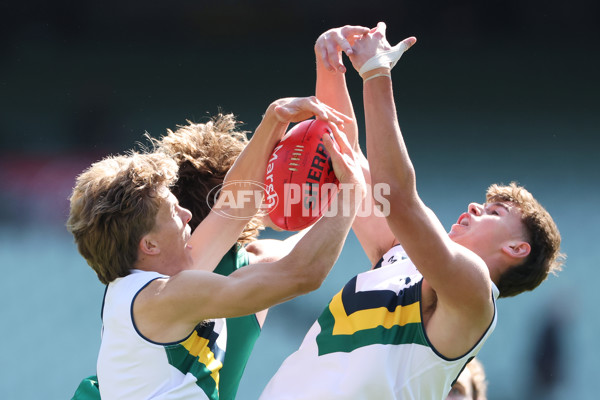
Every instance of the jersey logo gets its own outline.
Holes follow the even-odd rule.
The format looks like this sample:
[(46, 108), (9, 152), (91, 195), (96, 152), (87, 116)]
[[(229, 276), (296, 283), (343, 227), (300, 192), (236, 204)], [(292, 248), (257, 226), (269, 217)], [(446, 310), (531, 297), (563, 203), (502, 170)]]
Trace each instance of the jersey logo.
[[(397, 244), (389, 251), (381, 257), (378, 261), (373, 267), (372, 269), (377, 269), (382, 267), (385, 261), (385, 266), (390, 265), (399, 261), (403, 261), (408, 259), (408, 257), (404, 254), (393, 253), (389, 258), (385, 258), (386, 254), (390, 253), (396, 246), (400, 246)], [(396, 257), (400, 257), (399, 259)]]

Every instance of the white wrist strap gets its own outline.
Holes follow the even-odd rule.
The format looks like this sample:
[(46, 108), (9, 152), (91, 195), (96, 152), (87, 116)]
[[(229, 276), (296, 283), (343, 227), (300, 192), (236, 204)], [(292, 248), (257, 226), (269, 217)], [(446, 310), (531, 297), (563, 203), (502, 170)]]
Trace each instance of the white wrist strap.
[(364, 79), (363, 83), (368, 81), (374, 78), (381, 77), (383, 76), (391, 78), (391, 75), (386, 73), (377, 73), (365, 79)]
[(361, 77), (367, 72), (377, 68), (385, 67), (391, 70), (396, 64), (402, 55), (408, 48), (404, 42), (400, 42), (389, 50), (379, 53), (367, 60), (359, 70), (359, 74)]

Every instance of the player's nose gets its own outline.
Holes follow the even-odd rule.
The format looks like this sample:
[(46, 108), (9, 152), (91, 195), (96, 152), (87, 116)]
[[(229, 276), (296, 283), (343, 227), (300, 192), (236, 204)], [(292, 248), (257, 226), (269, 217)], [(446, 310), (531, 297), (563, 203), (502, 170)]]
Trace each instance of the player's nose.
[(180, 213), (182, 221), (186, 224), (190, 222), (192, 218), (192, 213), (188, 209), (181, 207), (180, 208)]
[(481, 215), (483, 212), (483, 205), (478, 203), (470, 203), (468, 207), (468, 212), (477, 216)]

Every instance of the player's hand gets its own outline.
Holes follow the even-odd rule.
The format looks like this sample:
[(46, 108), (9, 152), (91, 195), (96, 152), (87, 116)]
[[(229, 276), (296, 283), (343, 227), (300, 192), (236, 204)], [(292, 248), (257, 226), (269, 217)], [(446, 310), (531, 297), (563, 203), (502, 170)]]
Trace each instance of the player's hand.
[(353, 66), (359, 74), (365, 63), (377, 56), (385, 60), (380, 66), (391, 69), (404, 52), (416, 43), (416, 38), (412, 37), (406, 38), (395, 46), (390, 45), (386, 37), (386, 24), (380, 21), (375, 29), (374, 27), (369, 33), (362, 36), (355, 41), (352, 47), (352, 53), (348, 54)]
[(314, 116), (318, 119), (327, 121), (339, 128), (343, 129), (345, 123), (353, 120), (344, 114), (339, 112), (318, 100), (314, 95), (309, 97), (289, 98), (279, 99), (273, 103), (276, 118), (281, 122), (286, 123), (303, 121)]
[(338, 71), (342, 73), (346, 73), (346, 69), (343, 64), (342, 57), (342, 51), (349, 55), (353, 53), (352, 47), (356, 39), (368, 33), (371, 30), (367, 27), (347, 25), (343, 27), (330, 29), (319, 36), (314, 47), (317, 63), (322, 63), (329, 71), (334, 72)]
[(332, 136), (326, 135), (323, 136), (323, 143), (331, 158), (333, 168), (336, 176), (341, 184), (349, 184), (353, 185), (356, 191), (360, 191), (362, 197), (366, 192), (366, 184), (359, 158), (353, 150), (344, 133), (334, 126), (331, 130)]

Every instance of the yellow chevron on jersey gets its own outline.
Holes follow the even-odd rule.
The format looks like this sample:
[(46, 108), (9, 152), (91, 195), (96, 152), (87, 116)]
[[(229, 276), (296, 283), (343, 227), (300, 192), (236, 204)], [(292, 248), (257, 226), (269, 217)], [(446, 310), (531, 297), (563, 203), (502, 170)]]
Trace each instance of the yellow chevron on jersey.
[[(445, 398), (453, 382), (469, 359), (475, 356), (496, 325), (496, 316), (483, 336), (471, 350), (462, 356), (451, 359), (442, 356), (428, 341), (420, 311), (423, 277), (399, 245), (388, 251), (373, 268), (354, 277), (334, 297), (307, 333), (298, 350), (286, 359), (263, 391), (260, 400), (283, 399), (329, 400), (334, 399), (394, 399), (417, 400)], [(499, 294), (495, 288), (494, 299)]]
[[(350, 352), (358, 348), (376, 344), (417, 344), (429, 346), (421, 321), (420, 300), (422, 278), (417, 280), (414, 275), (412, 281), (408, 278), (399, 286), (403, 289), (398, 290), (398, 278), (391, 280), (388, 289), (384, 288), (373, 290), (357, 291), (357, 282), (360, 278), (360, 274), (348, 283), (332, 300), (318, 319), (321, 330), (316, 339), (320, 355), (336, 352)], [(380, 275), (388, 271), (371, 271), (367, 273)]]
[(342, 292), (339, 292), (332, 300), (329, 306), (330, 311), (335, 321), (332, 333), (334, 335), (349, 335), (353, 334), (359, 330), (371, 329), (381, 325), (388, 330), (395, 325), (403, 326), (410, 323), (421, 323), (420, 302), (413, 303), (405, 306), (399, 305), (391, 312), (384, 306), (378, 308), (359, 310), (347, 316), (342, 299)]
[(219, 371), (222, 367), (222, 361), (216, 359), (215, 355), (209, 346), (209, 340), (198, 335), (195, 330), (190, 337), (180, 344), (189, 352), (190, 356), (197, 358), (198, 362), (203, 364), (210, 372), (210, 376), (213, 378), (218, 388), (219, 380)]
[(221, 333), (219, 329), (215, 329), (215, 321), (200, 323), (188, 338), (181, 343), (165, 346), (165, 350), (170, 364), (184, 374), (188, 373), (196, 377), (196, 384), (201, 388), (208, 398), (215, 400), (219, 398), (219, 389), (220, 371), (222, 367), (225, 354), (225, 351), (218, 346), (217, 341)]

